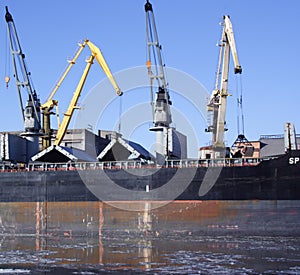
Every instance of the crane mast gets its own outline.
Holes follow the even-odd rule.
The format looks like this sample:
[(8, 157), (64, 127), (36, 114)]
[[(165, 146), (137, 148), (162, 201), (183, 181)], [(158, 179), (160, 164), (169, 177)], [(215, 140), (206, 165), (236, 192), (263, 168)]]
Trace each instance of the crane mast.
[(228, 91), (228, 81), (230, 57), (230, 51), (233, 57), (234, 65), (234, 73), (242, 74), (242, 69), (239, 63), (235, 42), (233, 30), (231, 22), (229, 16), (223, 16), (224, 21), (220, 46), (219, 59), (216, 80), (215, 87), (213, 91), (207, 107), (208, 112), (212, 118), (212, 122), (205, 131), (212, 132), (212, 151), (211, 158), (224, 157), (225, 154), (224, 134), (226, 130), (226, 110)]
[[(29, 150), (28, 154), (33, 155), (38, 149), (38, 138), (40, 134), (41, 129), (40, 116), (40, 101), (35, 90), (33, 88), (30, 78), (30, 72), (28, 72), (25, 61), (25, 56), (21, 48), (16, 29), (12, 15), (9, 13), (7, 5), (6, 10), (5, 19), (6, 19), (11, 52), (14, 69), (14, 75), (16, 83), (20, 104), (22, 116), (24, 123), (24, 127), (25, 133), (21, 134), (32, 143), (29, 146)], [(25, 108), (23, 104), (21, 92), (24, 87), (27, 91), (28, 97)]]
[[(172, 103), (167, 89), (167, 85), (161, 53), (161, 45), (159, 44), (157, 31), (155, 21), (152, 5), (148, 0), (145, 5), (146, 19), (147, 52), (147, 66), (150, 83), (150, 93), (154, 128), (153, 126), (150, 130), (156, 132), (156, 157), (158, 162), (164, 162), (169, 155), (168, 144), (168, 130), (172, 121), (170, 107)], [(155, 104), (154, 102), (154, 88), (159, 88), (156, 93)], [(156, 85), (154, 85), (154, 81), (156, 81)]]

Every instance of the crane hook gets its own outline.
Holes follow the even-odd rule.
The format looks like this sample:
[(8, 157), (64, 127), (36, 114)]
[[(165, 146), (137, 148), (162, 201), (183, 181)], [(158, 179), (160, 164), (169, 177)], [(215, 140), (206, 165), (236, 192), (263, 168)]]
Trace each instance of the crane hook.
[(5, 77), (6, 88), (8, 88), (8, 84), (10, 80), (10, 77), (8, 76)]

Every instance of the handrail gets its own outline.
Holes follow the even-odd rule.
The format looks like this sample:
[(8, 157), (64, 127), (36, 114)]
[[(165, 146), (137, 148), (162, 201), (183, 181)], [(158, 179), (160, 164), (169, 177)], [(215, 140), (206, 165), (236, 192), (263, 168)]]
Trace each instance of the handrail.
[(95, 162), (78, 162), (56, 163), (51, 163), (33, 162), (26, 165), (19, 166), (6, 163), (0, 164), (0, 172), (9, 172), (32, 171), (58, 171), (77, 170), (120, 170), (148, 168), (156, 169), (165, 168), (188, 168), (211, 167), (220, 167), (243, 166), (255, 166), (264, 160), (268, 160), (278, 158), (276, 157), (270, 157), (266, 158), (232, 158), (210, 159), (193, 159), (167, 160), (164, 165), (159, 165), (155, 163), (147, 163), (137, 160), (117, 161)]

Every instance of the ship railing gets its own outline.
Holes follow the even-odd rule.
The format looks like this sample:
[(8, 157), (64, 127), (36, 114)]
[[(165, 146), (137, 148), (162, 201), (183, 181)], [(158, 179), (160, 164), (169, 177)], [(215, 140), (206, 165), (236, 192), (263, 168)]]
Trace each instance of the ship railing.
[(113, 161), (111, 162), (80, 162), (58, 163), (32, 163), (28, 164), (27, 171), (50, 171), (73, 170), (103, 170), (107, 169), (111, 170), (116, 169), (132, 169), (144, 167), (146, 166), (141, 162), (139, 161)]
[(25, 171), (26, 169), (26, 165), (24, 164), (18, 165), (11, 163), (0, 163), (0, 172), (10, 172)]
[[(50, 171), (73, 170), (118, 170), (122, 169), (125, 170), (129, 169), (150, 168), (173, 168), (214, 167), (242, 166), (251, 166), (258, 165), (262, 159), (258, 158), (221, 158), (219, 159), (191, 159), (171, 160), (167, 160), (164, 165), (160, 165), (153, 163), (147, 163), (140, 161), (135, 160), (129, 161), (118, 161), (96, 162), (79, 162), (57, 163), (31, 163), (27, 165), (26, 171)], [(7, 172), (7, 168), (0, 166), (0, 171), (5, 169)]]
[(138, 161), (108, 161), (106, 162), (78, 162), (71, 164), (71, 167), (76, 169), (77, 170), (102, 170), (109, 169), (107, 170), (120, 169), (131, 169), (140, 168), (143, 166), (142, 162)]
[(166, 167), (169, 168), (178, 168), (197, 167), (217, 167), (238, 166), (251, 166), (259, 164), (262, 160), (259, 158), (221, 158), (219, 159), (197, 159), (175, 160), (168, 160), (166, 163)]

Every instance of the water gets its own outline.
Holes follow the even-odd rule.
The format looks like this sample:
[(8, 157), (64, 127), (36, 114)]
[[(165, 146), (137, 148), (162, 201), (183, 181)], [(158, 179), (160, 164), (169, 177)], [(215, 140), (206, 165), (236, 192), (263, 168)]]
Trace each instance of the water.
[[(60, 203), (56, 202), (24, 203), (0, 203), (0, 274), (138, 274), (142, 273), (151, 274), (300, 274), (300, 201), (183, 201), (170, 203), (161, 207), (155, 202), (117, 203), (113, 205), (100, 202), (72, 202)], [(126, 209), (131, 207), (133, 211), (123, 210), (126, 203)]]

